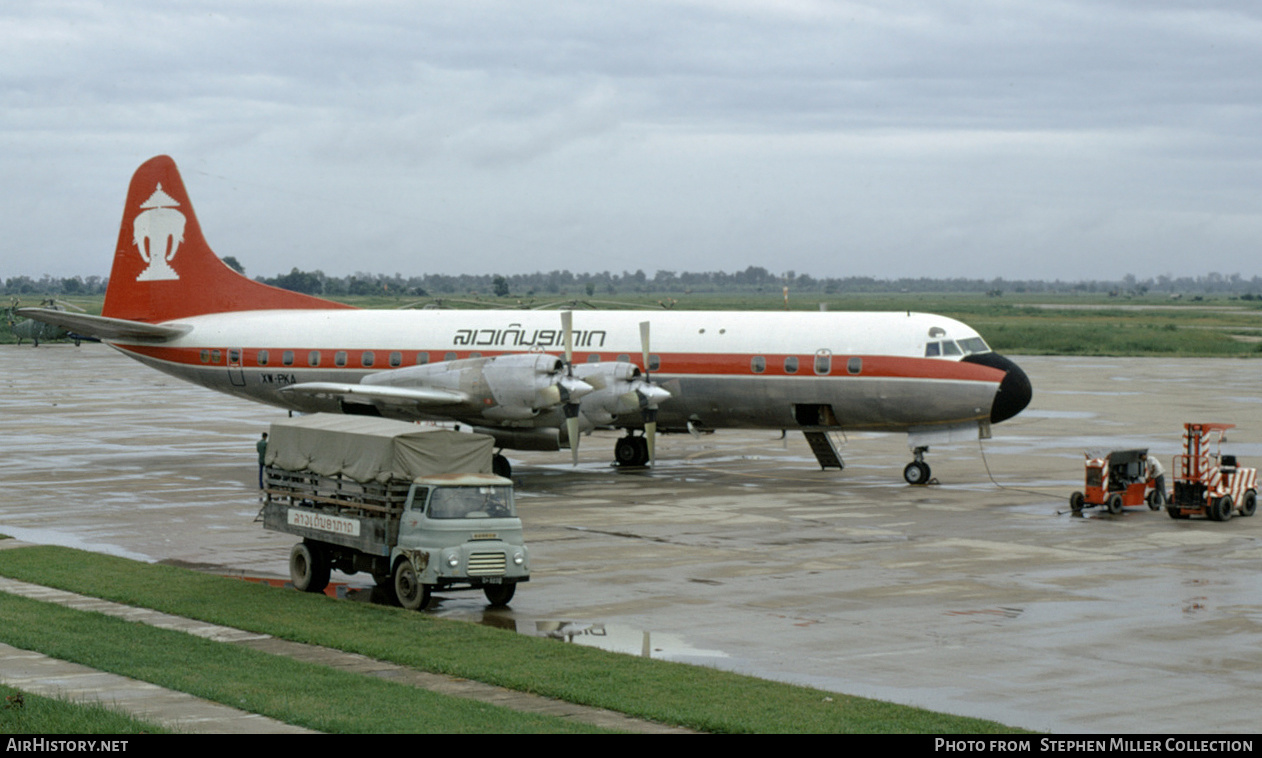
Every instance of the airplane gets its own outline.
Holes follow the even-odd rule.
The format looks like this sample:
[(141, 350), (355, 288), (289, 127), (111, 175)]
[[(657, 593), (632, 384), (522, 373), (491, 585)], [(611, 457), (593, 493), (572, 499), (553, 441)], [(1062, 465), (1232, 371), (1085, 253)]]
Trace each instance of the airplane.
[(302, 413), (329, 412), (460, 423), (496, 438), (496, 471), (511, 473), (503, 449), (570, 450), (576, 464), (580, 437), (598, 428), (626, 430), (613, 451), (620, 466), (652, 465), (655, 434), (736, 428), (803, 431), (823, 468), (844, 466), (828, 432), (906, 432), (913, 459), (903, 470), (908, 484), (927, 484), (932, 473), (924, 457), (931, 444), (990, 436), (990, 426), (1020, 414), (1032, 397), (1030, 379), (1013, 361), (991, 350), (976, 331), (955, 319), (918, 312), (863, 312), (595, 311), (465, 310), (367, 310), (254, 282), (223, 263), (207, 244), (174, 160), (158, 155), (140, 166), (131, 180), (101, 317), (40, 308), (21, 308), (21, 314), (100, 340), (145, 365), (211, 389)]

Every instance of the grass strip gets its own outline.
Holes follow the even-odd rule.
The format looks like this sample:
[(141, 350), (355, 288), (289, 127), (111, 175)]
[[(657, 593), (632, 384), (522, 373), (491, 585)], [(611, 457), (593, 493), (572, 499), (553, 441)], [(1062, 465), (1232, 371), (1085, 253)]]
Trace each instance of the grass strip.
[(135, 718), (98, 703), (79, 703), (25, 693), (11, 687), (0, 685), (0, 698), (5, 704), (0, 710), (0, 735), (31, 734), (40, 735), (93, 734), (169, 734), (174, 732), (159, 725)]
[(248, 648), (11, 595), (0, 593), (0, 639), (14, 646), (140, 680), (292, 724), (328, 733), (554, 733), (603, 731), (555, 717), (523, 713), (467, 699), (445, 696), (407, 685), (255, 651)]
[(323, 645), (431, 672), (444, 673), (653, 720), (713, 732), (1004, 733), (1014, 730), (996, 723), (773, 682), (712, 669), (617, 654), (391, 608), (365, 605), (178, 569), (58, 547), (29, 547), (0, 551), (0, 575), (301, 642)]

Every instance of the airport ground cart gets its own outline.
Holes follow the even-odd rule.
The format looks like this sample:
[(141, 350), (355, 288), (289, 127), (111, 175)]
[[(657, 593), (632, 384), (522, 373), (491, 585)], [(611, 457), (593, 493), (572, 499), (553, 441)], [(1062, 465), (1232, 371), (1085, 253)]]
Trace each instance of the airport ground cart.
[(1173, 465), (1174, 486), (1171, 501), (1167, 506), (1167, 513), (1174, 519), (1186, 519), (1194, 515), (1205, 516), (1214, 521), (1227, 521), (1236, 513), (1242, 516), (1251, 516), (1256, 512), (1257, 498), (1257, 469), (1238, 466), (1236, 456), (1222, 453), (1221, 447), (1226, 438), (1226, 432), (1236, 425), (1223, 423), (1186, 423), (1184, 427), (1183, 452), (1174, 458)]
[(1120, 514), (1125, 507), (1147, 506), (1153, 510), (1160, 508), (1158, 493), (1148, 478), (1145, 460), (1147, 449), (1129, 449), (1123, 450), (1086, 452), (1084, 490), (1073, 492), (1069, 501), (1072, 512), (1079, 513), (1086, 508), (1105, 507), (1111, 514)]

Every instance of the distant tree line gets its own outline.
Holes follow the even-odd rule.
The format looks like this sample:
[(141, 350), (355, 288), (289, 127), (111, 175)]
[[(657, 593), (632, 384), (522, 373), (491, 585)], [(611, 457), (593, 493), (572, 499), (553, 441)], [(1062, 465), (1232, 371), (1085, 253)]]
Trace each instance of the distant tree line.
[(98, 276), (58, 278), (45, 275), (37, 280), (27, 276), (15, 276), (4, 280), (3, 294), (9, 296), (44, 296), (61, 295), (65, 296), (84, 295), (99, 295), (104, 293), (108, 280)]
[(528, 274), (438, 275), (411, 276), (357, 273), (348, 277), (331, 277), (318, 270), (309, 272), (294, 268), (290, 273), (270, 278), (258, 277), (258, 281), (307, 294), (340, 295), (393, 294), (436, 297), (474, 294), (481, 296), (597, 296), (624, 293), (775, 293), (787, 285), (792, 292), (829, 294), (907, 292), (926, 293), (962, 292), (1001, 296), (1005, 293), (1089, 293), (1123, 295), (1164, 294), (1222, 294), (1262, 299), (1262, 277), (1243, 278), (1238, 274), (1225, 275), (1215, 272), (1196, 277), (1161, 276), (1140, 281), (1130, 273), (1120, 281), (1061, 281), (951, 278), (947, 279), (917, 278), (879, 279), (868, 277), (819, 278), (790, 271), (777, 274), (753, 265), (739, 272), (679, 272), (658, 269), (651, 277), (642, 270), (621, 272), (577, 273), (558, 270)]
[[(1168, 294), (1215, 294), (1262, 300), (1262, 277), (1243, 278), (1239, 273), (1226, 275), (1215, 272), (1195, 277), (1160, 276), (1142, 279), (1130, 274), (1118, 281), (1061, 281), (953, 278), (949, 279), (915, 278), (881, 279), (870, 277), (819, 278), (793, 271), (774, 273), (762, 267), (751, 266), (736, 272), (682, 272), (659, 270), (650, 276), (645, 271), (584, 273), (557, 270), (527, 274), (440, 275), (406, 276), (400, 273), (390, 275), (359, 272), (345, 277), (330, 276), (319, 270), (305, 271), (294, 268), (287, 274), (255, 279), (274, 286), (313, 295), (387, 295), (429, 297), (456, 297), (463, 296), (596, 297), (631, 293), (696, 294), (705, 293), (776, 293), (786, 286), (793, 292), (830, 294), (906, 292), (921, 293), (984, 293), (998, 298), (1007, 293), (1084, 293), (1121, 295)], [(3, 280), (4, 296), (98, 295), (104, 293), (108, 280), (98, 276), (60, 278), (46, 276), (36, 279), (20, 275)], [(244, 273), (244, 268), (231, 256), (224, 262)]]

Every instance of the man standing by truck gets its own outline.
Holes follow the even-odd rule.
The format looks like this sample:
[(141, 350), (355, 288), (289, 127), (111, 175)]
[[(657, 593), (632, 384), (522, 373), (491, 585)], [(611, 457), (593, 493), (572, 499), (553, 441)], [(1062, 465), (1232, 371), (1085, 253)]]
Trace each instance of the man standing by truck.
[(268, 433), (263, 431), (260, 441), (255, 445), (258, 453), (258, 484), (260, 491), (264, 489), (264, 470), (268, 441)]
[(1140, 459), (1145, 463), (1146, 469), (1146, 478), (1154, 485), (1153, 503), (1161, 505), (1167, 503), (1167, 497), (1165, 487), (1164, 469), (1155, 455), (1150, 456), (1145, 453)]

